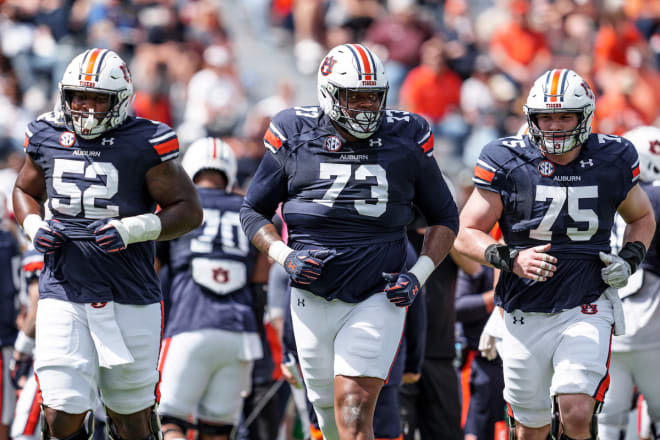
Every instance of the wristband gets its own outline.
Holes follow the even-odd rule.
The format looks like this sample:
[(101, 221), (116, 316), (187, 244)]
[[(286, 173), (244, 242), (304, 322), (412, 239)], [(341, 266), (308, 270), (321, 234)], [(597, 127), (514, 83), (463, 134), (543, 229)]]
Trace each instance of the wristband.
[(268, 256), (283, 266), (287, 257), (294, 250), (289, 247), (282, 241), (276, 241), (270, 245), (268, 252)]
[(419, 281), (420, 287), (423, 286), (429, 277), (433, 272), (435, 270), (436, 266), (431, 258), (425, 255), (419, 257), (416, 263), (412, 266), (408, 272), (414, 274), (418, 281)]
[(636, 241), (634, 242), (627, 242), (622, 248), (618, 255), (620, 257), (626, 261), (630, 265), (631, 273), (635, 273), (638, 267), (644, 259), (646, 255), (647, 251), (645, 245), (640, 241)]
[(496, 268), (506, 272), (512, 272), (514, 261), (518, 254), (518, 250), (513, 250), (505, 245), (495, 243), (490, 245), (486, 248), (484, 256), (486, 261)]
[(21, 330), (18, 334), (15, 341), (14, 346), (15, 350), (21, 353), (32, 354), (35, 346), (35, 338), (28, 336)]
[(125, 244), (127, 246), (133, 243), (155, 240), (160, 236), (162, 228), (161, 219), (155, 214), (150, 213), (124, 218), (120, 220), (112, 220), (108, 223), (116, 228)]
[(42, 225), (44, 221), (40, 215), (36, 214), (30, 214), (26, 216), (23, 222), (23, 228), (31, 243), (35, 235), (38, 230)]

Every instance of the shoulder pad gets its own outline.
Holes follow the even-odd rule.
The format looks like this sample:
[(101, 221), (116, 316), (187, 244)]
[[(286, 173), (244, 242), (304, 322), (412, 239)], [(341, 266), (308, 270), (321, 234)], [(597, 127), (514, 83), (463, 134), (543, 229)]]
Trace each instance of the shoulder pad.
[(273, 117), (263, 138), (265, 147), (273, 153), (277, 153), (288, 140), (305, 132), (314, 130), (318, 128), (318, 121), (322, 113), (320, 107), (316, 106), (308, 106), (304, 107), (295, 107), (282, 110)]
[(127, 122), (121, 127), (134, 131), (136, 135), (145, 140), (148, 145), (155, 150), (162, 162), (175, 158), (179, 155), (179, 147), (178, 138), (175, 131), (167, 125), (161, 122), (138, 117), (133, 119), (127, 119)]

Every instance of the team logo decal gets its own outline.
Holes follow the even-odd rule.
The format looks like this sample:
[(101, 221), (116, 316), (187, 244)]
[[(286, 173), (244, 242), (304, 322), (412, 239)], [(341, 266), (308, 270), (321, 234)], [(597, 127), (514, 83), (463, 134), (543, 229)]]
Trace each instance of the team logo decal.
[(587, 159), (589, 160), (580, 160), (580, 164), (581, 168), (592, 167), (594, 164), (592, 158)]
[(652, 140), (651, 142), (650, 140), (649, 150), (651, 153), (656, 154), (660, 154), (660, 141), (658, 140)]
[(555, 171), (555, 169), (554, 164), (550, 161), (546, 160), (542, 160), (538, 165), (538, 169), (540, 174), (545, 177), (549, 177), (553, 175)]
[(325, 138), (325, 143), (324, 147), (327, 151), (332, 152), (336, 152), (340, 150), (342, 145), (341, 144), (341, 140), (336, 136), (329, 136)]
[(334, 66), (337, 62), (337, 60), (334, 60), (334, 56), (330, 56), (325, 58), (320, 68), (320, 71), (322, 75), (326, 76), (332, 73), (333, 68)]
[(584, 314), (592, 315), (598, 313), (597, 304), (582, 304), (581, 307), (581, 312)]
[(59, 138), (59, 143), (64, 147), (70, 147), (74, 145), (75, 141), (75, 134), (72, 132), (69, 131), (62, 133)]

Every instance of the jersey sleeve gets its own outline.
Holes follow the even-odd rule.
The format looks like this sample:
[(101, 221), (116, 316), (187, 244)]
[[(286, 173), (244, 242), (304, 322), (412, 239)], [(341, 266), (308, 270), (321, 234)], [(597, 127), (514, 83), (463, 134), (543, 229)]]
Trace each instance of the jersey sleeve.
[(638, 182), (640, 175), (640, 163), (639, 156), (636, 149), (634, 147), (631, 142), (624, 138), (620, 137), (621, 143), (621, 151), (620, 156), (622, 165), (623, 183), (623, 196), (624, 198), (633, 186)]
[(473, 171), (473, 182), (476, 187), (501, 194), (504, 188), (505, 176), (505, 171), (501, 165), (504, 161), (503, 154), (507, 150), (501, 146), (497, 140), (491, 142), (484, 147), (481, 152)]
[(169, 160), (178, 158), (179, 154), (179, 145), (178, 138), (174, 130), (165, 124), (155, 121), (144, 121), (151, 124), (148, 128), (144, 130), (144, 137), (146, 141), (148, 156), (150, 160), (149, 166), (152, 167)]
[(433, 155), (434, 137), (427, 122), (421, 117), (414, 115), (413, 122), (417, 126), (413, 137), (417, 148), (415, 152), (419, 165), (419, 171), (416, 177), (414, 203), (420, 210), (426, 219), (428, 226), (443, 225), (457, 233), (459, 224), (457, 207), (447, 184)]

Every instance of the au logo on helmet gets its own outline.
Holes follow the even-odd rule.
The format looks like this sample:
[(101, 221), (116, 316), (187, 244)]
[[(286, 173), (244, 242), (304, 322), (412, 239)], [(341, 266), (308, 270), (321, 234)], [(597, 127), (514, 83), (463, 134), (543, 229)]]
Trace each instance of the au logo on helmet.
[(333, 66), (337, 63), (337, 59), (336, 61), (333, 56), (327, 56), (324, 60), (321, 66), (321, 74), (325, 76), (326, 76), (332, 73)]

